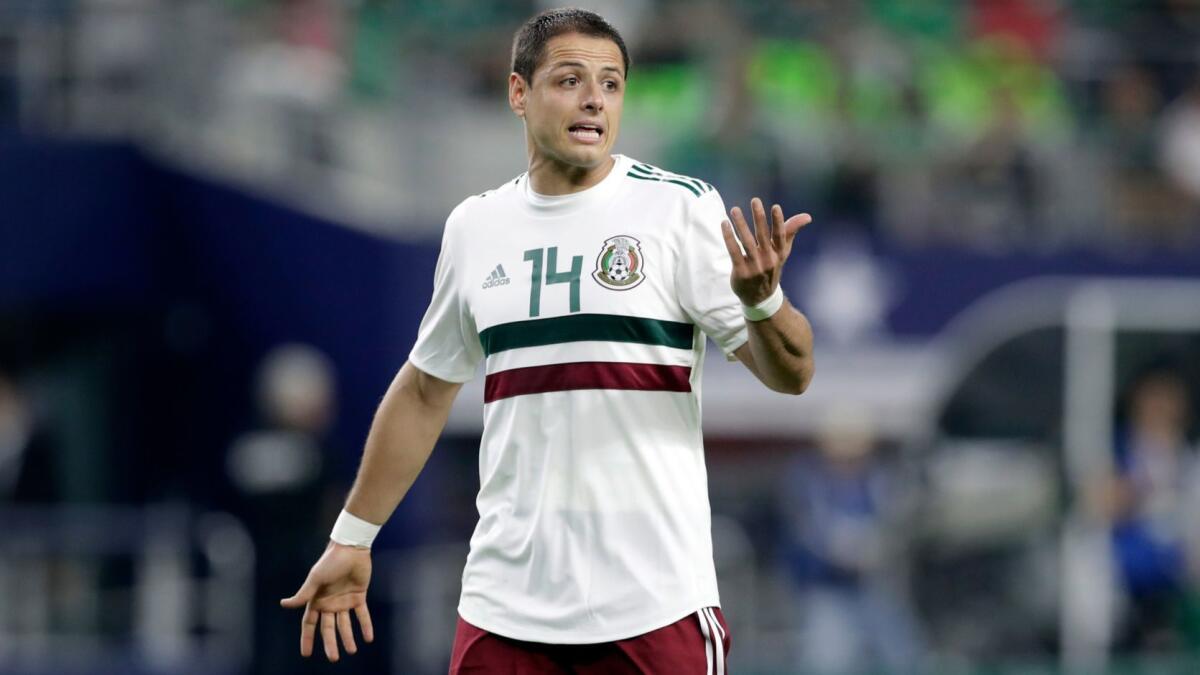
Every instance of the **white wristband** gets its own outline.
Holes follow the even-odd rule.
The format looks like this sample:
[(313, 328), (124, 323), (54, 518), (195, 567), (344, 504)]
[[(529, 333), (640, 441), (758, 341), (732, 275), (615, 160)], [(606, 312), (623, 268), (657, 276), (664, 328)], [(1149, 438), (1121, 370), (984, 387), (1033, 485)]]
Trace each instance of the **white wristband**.
[(759, 321), (767, 319), (774, 315), (783, 305), (785, 298), (781, 286), (777, 286), (774, 292), (765, 300), (753, 306), (743, 304), (743, 313), (746, 319), (753, 321)]
[(343, 545), (369, 549), (382, 526), (370, 523), (357, 517), (343, 509), (339, 515), (333, 527), (330, 537), (332, 541)]

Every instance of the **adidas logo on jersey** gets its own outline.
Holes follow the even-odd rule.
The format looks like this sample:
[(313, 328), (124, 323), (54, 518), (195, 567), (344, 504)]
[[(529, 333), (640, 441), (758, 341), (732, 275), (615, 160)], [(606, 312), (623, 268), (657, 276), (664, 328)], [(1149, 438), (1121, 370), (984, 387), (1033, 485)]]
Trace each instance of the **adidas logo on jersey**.
[(510, 280), (506, 275), (502, 265), (497, 265), (496, 267), (482, 285), (483, 290), (496, 286), (500, 286), (509, 284)]

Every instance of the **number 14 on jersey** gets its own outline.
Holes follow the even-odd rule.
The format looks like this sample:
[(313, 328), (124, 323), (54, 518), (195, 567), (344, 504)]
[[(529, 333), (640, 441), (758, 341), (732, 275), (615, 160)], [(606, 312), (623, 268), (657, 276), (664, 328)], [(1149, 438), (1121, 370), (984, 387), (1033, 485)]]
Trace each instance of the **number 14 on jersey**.
[(570, 313), (580, 312), (580, 288), (583, 256), (572, 256), (570, 270), (558, 271), (558, 250), (556, 246), (543, 249), (531, 249), (524, 252), (524, 260), (532, 263), (529, 308), (529, 317), (537, 317), (540, 313), (540, 302), (543, 285), (543, 260), (546, 264), (544, 279), (546, 285), (569, 283), (570, 287), (569, 309)]

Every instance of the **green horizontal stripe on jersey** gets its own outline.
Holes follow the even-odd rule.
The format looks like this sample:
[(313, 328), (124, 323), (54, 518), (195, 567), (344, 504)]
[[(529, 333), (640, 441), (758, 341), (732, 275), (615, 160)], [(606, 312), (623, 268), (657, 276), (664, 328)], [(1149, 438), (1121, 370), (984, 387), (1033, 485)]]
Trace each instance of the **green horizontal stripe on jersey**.
[(627, 176), (642, 180), (658, 182), (666, 182), (675, 184), (686, 188), (698, 198), (701, 193), (695, 186), (683, 181), (670, 178), (642, 175), (633, 171), (629, 171)]
[(709, 184), (692, 177), (667, 172), (647, 164), (636, 164), (631, 167), (631, 172), (636, 172), (638, 178), (657, 178), (671, 182), (684, 181), (694, 186), (702, 193), (712, 191), (714, 188)]
[(681, 349), (692, 348), (693, 325), (689, 323), (620, 315), (592, 314), (574, 314), (560, 317), (527, 320), (495, 325), (480, 331), (480, 339), (485, 354), (489, 355), (512, 349), (570, 342), (591, 341), (622, 342), (664, 346)]

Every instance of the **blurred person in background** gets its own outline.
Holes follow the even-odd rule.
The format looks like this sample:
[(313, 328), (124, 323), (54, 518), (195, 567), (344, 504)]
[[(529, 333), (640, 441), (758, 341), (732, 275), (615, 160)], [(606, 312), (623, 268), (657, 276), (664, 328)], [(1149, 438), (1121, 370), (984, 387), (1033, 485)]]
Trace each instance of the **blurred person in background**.
[(948, 218), (943, 221), (944, 236), (951, 239), (962, 238), (961, 243), (990, 250), (1015, 248), (1033, 239), (1037, 233), (1036, 217), (1039, 210), (1040, 184), (1024, 127), (1024, 116), (1014, 91), (998, 86), (989, 93), (992, 102), (985, 126), (944, 169), (943, 182), (955, 195)]
[(1185, 637), (1181, 632), (1182, 614), (1189, 597), (1196, 592), (1200, 562), (1196, 557), (1195, 539), (1200, 531), (1200, 509), (1195, 495), (1200, 494), (1200, 464), (1187, 436), (1190, 419), (1190, 393), (1184, 380), (1171, 369), (1156, 367), (1139, 374), (1128, 387), (1124, 408), (1125, 420), (1117, 435), (1115, 472), (1099, 492), (1101, 509), (1111, 523), (1114, 552), (1119, 578), (1128, 600), (1128, 611), (1122, 628), (1118, 630), (1117, 649), (1123, 651), (1166, 651), (1180, 648)]
[(782, 161), (783, 148), (765, 127), (747, 80), (749, 68), (745, 55), (734, 54), (717, 68), (723, 105), (713, 106), (707, 113), (713, 118), (705, 121), (706, 125), (695, 133), (679, 137), (666, 151), (670, 161), (684, 172), (707, 177), (727, 195), (738, 197), (765, 193), (771, 201), (783, 199), (791, 195), (785, 195)]
[(342, 7), (332, 0), (287, 0), (264, 6), (258, 11), (265, 35), (236, 52), (227, 64), (221, 83), (222, 105), (218, 113), (229, 117), (227, 125), (238, 133), (223, 135), (231, 150), (258, 155), (273, 146), (262, 139), (271, 139), (284, 151), (281, 165), (297, 179), (307, 180), (335, 161), (335, 144), (331, 136), (338, 128), (338, 110), (347, 76)]
[(53, 496), (53, 472), (50, 464), (52, 457), (45, 445), (45, 438), (37, 429), (31, 403), (15, 377), (0, 368), (0, 499), (21, 502), (48, 502)]
[(817, 457), (802, 456), (787, 474), (781, 492), (788, 567), (799, 592), (796, 605), (801, 620), (796, 663), (806, 672), (827, 675), (873, 672), (901, 673), (918, 672), (923, 652), (918, 622), (906, 598), (905, 560), (902, 556), (906, 495), (898, 475), (877, 456), (877, 442), (867, 417), (847, 408), (830, 413), (818, 438)]
[(336, 413), (335, 372), (329, 358), (313, 347), (302, 344), (283, 344), (272, 349), (263, 359), (257, 374), (256, 397), (263, 425), (236, 438), (226, 456), (226, 470), (237, 495), (234, 510), (247, 525), (256, 543), (255, 673), (310, 672), (312, 663), (295, 663), (294, 624), (274, 610), (275, 600), (290, 590), (289, 581), (278, 573), (321, 546), (324, 533), (315, 524), (334, 517), (343, 486), (333, 485), (331, 465), (335, 452), (328, 444), (328, 434)]
[(1158, 229), (1171, 226), (1187, 216), (1182, 193), (1165, 179), (1159, 160), (1161, 96), (1151, 73), (1143, 67), (1129, 65), (1115, 70), (1104, 84), (1102, 99), (1102, 114), (1096, 126), (1099, 146), (1104, 149), (1108, 167), (1109, 199), (1116, 238), (1132, 243), (1143, 240)]
[(1200, 76), (1197, 76), (1188, 89), (1164, 111), (1161, 123), (1161, 160), (1163, 169), (1174, 185), (1187, 196), (1186, 202), (1177, 204), (1177, 215), (1158, 227), (1157, 238), (1173, 244), (1189, 244), (1200, 240), (1200, 229), (1197, 225), (1197, 220), (1200, 216)]
[(459, 204), (447, 220), (432, 298), (413, 349), (381, 403), (370, 431), (357, 479), (324, 552), (286, 608), (301, 608), (301, 654), (310, 656), (318, 626), (328, 660), (339, 660), (338, 637), (349, 654), (357, 650), (349, 613), (354, 612), (367, 642), (374, 638), (365, 598), (371, 572), (370, 545), (420, 472), (441, 433), (459, 388), (484, 364), (485, 423), (480, 448), (479, 518), (464, 571), (451, 672), (679, 673), (707, 671), (723, 675), (730, 642), (717, 591), (698, 392), (706, 335), (773, 391), (800, 395), (813, 377), (812, 334), (806, 317), (784, 300), (779, 281), (796, 233), (812, 220), (806, 213), (785, 220), (782, 208), (752, 200), (753, 230), (738, 207), (728, 213), (712, 185), (611, 153), (620, 127), (629, 57), (623, 40), (612, 26), (591, 11), (549, 10), (529, 19), (514, 38), (508, 102), (525, 127), (529, 172)]
[(56, 438), (44, 419), (43, 409), (36, 404), (27, 381), (0, 366), (0, 500), (10, 500), (18, 504), (46, 505), (61, 501), (69, 501), (71, 494), (63, 477), (68, 464), (62, 455)]

